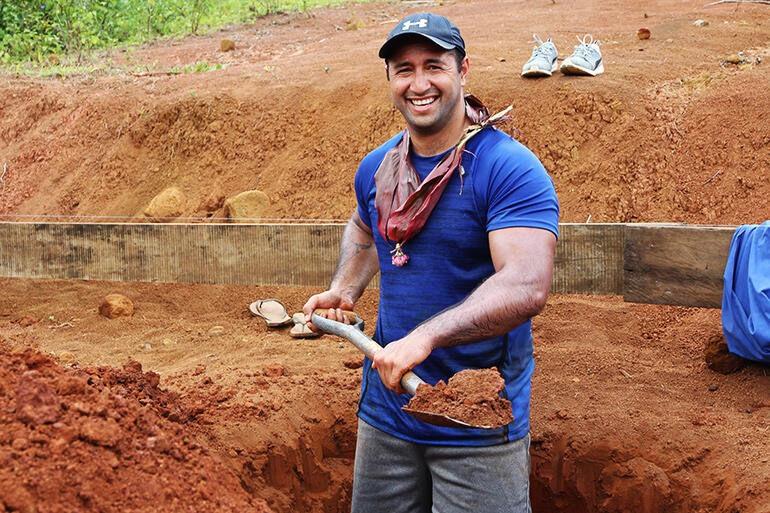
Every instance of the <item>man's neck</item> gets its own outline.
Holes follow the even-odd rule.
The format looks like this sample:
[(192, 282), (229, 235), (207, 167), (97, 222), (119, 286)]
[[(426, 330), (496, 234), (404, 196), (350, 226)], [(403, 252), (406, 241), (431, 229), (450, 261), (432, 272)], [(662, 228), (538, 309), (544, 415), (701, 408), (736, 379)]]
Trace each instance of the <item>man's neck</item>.
[(465, 107), (463, 102), (463, 107), (461, 115), (454, 116), (448, 125), (438, 132), (434, 133), (423, 133), (419, 131), (410, 129), (410, 143), (414, 152), (421, 156), (432, 156), (441, 154), (454, 147), (461, 139), (466, 128), (470, 123), (465, 115)]

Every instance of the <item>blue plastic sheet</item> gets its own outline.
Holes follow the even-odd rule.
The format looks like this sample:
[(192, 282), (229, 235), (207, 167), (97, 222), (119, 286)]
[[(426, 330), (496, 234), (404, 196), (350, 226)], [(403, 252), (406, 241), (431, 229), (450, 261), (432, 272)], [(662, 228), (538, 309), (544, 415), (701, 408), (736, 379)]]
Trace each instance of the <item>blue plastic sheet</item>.
[(745, 358), (764, 363), (770, 363), (770, 220), (760, 225), (745, 225), (738, 228), (733, 237), (724, 275), (724, 286), (722, 304), (722, 325), (727, 344), (731, 353)]

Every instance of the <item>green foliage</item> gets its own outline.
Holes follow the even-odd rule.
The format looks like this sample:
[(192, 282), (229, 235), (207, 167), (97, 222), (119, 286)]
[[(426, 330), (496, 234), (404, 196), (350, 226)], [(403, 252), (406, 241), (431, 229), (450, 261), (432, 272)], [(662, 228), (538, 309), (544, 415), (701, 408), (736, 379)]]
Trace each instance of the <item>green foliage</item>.
[(72, 54), (79, 59), (88, 51), (151, 41), (156, 38), (198, 33), (203, 30), (212, 30), (230, 23), (250, 22), (259, 16), (289, 10), (303, 11), (311, 7), (339, 4), (341, 0), (0, 0), (0, 65), (28, 61), (43, 63), (53, 54)]

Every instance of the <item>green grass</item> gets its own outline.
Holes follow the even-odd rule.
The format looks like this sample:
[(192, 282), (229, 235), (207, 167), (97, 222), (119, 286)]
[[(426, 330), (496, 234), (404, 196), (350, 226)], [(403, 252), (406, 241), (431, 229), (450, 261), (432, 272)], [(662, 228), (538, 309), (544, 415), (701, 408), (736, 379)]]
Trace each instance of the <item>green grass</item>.
[[(0, 65), (6, 72), (39, 74), (42, 68), (55, 75), (65, 68), (72, 73), (87, 72), (89, 65), (84, 63), (96, 51), (130, 46), (165, 38), (182, 37), (189, 34), (207, 33), (229, 25), (247, 23), (267, 14), (290, 11), (303, 12), (310, 8), (370, 1), (356, 0), (345, 2), (337, 0), (0, 0)], [(60, 58), (51, 59), (52, 54)]]

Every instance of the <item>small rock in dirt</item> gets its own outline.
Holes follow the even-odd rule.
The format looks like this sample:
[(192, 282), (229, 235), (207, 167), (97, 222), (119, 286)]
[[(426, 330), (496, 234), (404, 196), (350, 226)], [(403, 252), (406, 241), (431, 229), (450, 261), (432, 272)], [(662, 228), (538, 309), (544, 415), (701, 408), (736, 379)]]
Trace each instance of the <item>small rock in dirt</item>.
[(226, 218), (232, 222), (252, 222), (252, 220), (261, 218), (264, 212), (269, 205), (269, 200), (267, 196), (264, 192), (256, 190), (246, 191), (226, 200), (224, 204), (224, 214)]
[(10, 511), (22, 513), (36, 513), (35, 501), (31, 494), (22, 486), (14, 485), (10, 483), (7, 484), (0, 480), (0, 487), (3, 491), (2, 500), (0, 504), (4, 504), (4, 511), (6, 508)]
[(172, 346), (177, 344), (177, 342), (171, 339), (170, 339), (167, 338), (162, 340), (162, 344), (165, 346)]
[(19, 380), (16, 396), (16, 418), (22, 422), (35, 425), (56, 422), (61, 414), (61, 408), (59, 399), (55, 392), (45, 383), (38, 379), (39, 375), (37, 371), (28, 371), (23, 374)]
[(224, 204), (225, 200), (225, 196), (221, 194), (212, 194), (198, 206), (198, 211), (213, 212), (220, 209)]
[(226, 52), (231, 51), (235, 49), (235, 43), (233, 40), (225, 38), (220, 41), (220, 49), (222, 52)]
[(114, 319), (120, 317), (129, 317), (133, 315), (134, 311), (134, 306), (132, 301), (127, 297), (121, 294), (108, 294), (103, 300), (99, 306), (99, 313), (104, 316), (110, 319)]
[(12, 449), (16, 450), (17, 451), (22, 451), (28, 448), (30, 444), (29, 445), (29, 440), (25, 438), (17, 438), (12, 441), (11, 445)]
[(714, 392), (718, 390), (719, 387), (715, 385), (711, 386), (707, 389), (711, 392)]
[(265, 376), (272, 377), (276, 377), (285, 375), (285, 368), (281, 364), (275, 363), (271, 363), (264, 367), (263, 372)]
[(167, 218), (172, 218), (179, 217), (183, 214), (185, 202), (185, 198), (182, 192), (174, 187), (166, 189), (153, 198), (148, 206), (144, 211), (144, 216), (150, 218), (155, 222), (168, 222), (172, 220)]
[(363, 358), (354, 358), (344, 361), (343, 364), (344, 366), (349, 369), (358, 369), (362, 367), (363, 365)]
[(367, 26), (363, 20), (356, 16), (354, 16), (347, 20), (346, 21), (345, 31), (357, 30), (363, 28)]
[(208, 330), (207, 334), (211, 337), (218, 337), (223, 335), (227, 332), (223, 326), (216, 325), (218, 326), (214, 326)]
[(735, 64), (740, 64), (743, 60), (740, 55), (736, 54), (731, 54), (726, 57), (725, 60), (726, 63)]
[(729, 374), (738, 371), (746, 365), (747, 360), (732, 354), (730, 352), (723, 334), (717, 332), (712, 338), (707, 341), (704, 353), (705, 360), (709, 368), (714, 371), (723, 374)]
[(80, 429), (80, 438), (92, 444), (107, 447), (112, 447), (117, 444), (121, 437), (121, 428), (114, 420), (110, 419), (89, 418), (83, 424)]
[(701, 19), (697, 19), (693, 24), (694, 26), (699, 27), (704, 27), (710, 25), (710, 22), (706, 20)]
[(147, 438), (147, 447), (153, 449), (160, 452), (168, 452), (171, 447), (171, 443), (167, 437), (163, 435), (159, 435), (157, 436), (151, 436)]
[(64, 376), (57, 382), (57, 391), (59, 395), (81, 394), (85, 392), (87, 384), (86, 379), (78, 376)]
[(638, 29), (637, 34), (638, 39), (643, 40), (645, 40), (650, 39), (651, 35), (651, 31), (649, 29), (645, 28), (642, 28)]
[(11, 322), (20, 326), (21, 327), (28, 327), (32, 325), (37, 324), (39, 320), (31, 316), (27, 315), (23, 315), (19, 317), (11, 321)]

